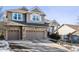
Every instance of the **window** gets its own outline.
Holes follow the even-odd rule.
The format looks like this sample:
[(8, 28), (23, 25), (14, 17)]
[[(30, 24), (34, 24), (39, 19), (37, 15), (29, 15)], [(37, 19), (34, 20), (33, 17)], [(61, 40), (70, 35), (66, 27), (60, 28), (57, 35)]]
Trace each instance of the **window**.
[(18, 19), (21, 19), (21, 14), (18, 14)]
[(37, 14), (33, 14), (32, 17), (32, 21), (37, 22), (41, 21), (41, 17)]
[(39, 21), (39, 17), (35, 15), (33, 17), (33, 21)]
[(12, 13), (12, 20), (21, 21), (23, 21), (23, 14), (19, 13)]
[(34, 15), (33, 17), (33, 21), (35, 21), (36, 17)]
[(36, 20), (37, 18), (37, 21), (39, 21), (39, 17), (37, 16)]
[(17, 14), (16, 14), (13, 16), (15, 18), (13, 19), (17, 19)]

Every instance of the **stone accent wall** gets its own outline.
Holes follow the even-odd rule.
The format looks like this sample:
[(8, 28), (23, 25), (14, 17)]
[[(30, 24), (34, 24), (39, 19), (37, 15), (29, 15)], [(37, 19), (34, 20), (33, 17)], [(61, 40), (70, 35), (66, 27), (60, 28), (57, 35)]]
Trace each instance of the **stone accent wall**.
[(22, 27), (22, 40), (25, 40), (26, 38), (26, 36), (25, 27)]

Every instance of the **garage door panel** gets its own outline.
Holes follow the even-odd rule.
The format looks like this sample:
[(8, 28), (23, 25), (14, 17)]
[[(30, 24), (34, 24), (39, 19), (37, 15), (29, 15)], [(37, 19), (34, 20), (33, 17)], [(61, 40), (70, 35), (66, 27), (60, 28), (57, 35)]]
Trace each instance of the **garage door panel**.
[(44, 31), (26, 31), (26, 39), (43, 39), (44, 37)]
[(19, 30), (9, 30), (8, 33), (8, 40), (19, 40)]

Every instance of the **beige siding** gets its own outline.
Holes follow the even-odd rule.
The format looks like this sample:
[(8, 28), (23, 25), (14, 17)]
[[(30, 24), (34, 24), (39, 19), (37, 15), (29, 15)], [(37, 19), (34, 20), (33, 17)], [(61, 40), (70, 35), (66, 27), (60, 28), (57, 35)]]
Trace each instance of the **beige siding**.
[(28, 23), (31, 22), (31, 19), (30, 16), (31, 18), (30, 14), (27, 14), (27, 21)]
[(45, 16), (42, 16), (41, 14), (42, 23), (46, 22), (45, 21)]
[(6, 20), (11, 20), (12, 18), (12, 13), (11, 12), (7, 12), (7, 15), (8, 19)]

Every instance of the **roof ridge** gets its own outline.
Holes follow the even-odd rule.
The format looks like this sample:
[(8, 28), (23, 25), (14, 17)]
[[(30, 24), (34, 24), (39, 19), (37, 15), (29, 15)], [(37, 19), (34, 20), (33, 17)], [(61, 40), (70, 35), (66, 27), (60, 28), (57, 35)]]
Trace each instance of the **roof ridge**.
[(79, 25), (67, 24), (66, 25), (77, 31), (79, 31)]
[(70, 25), (75, 26), (79, 26), (78, 24), (63, 24), (66, 25)]

